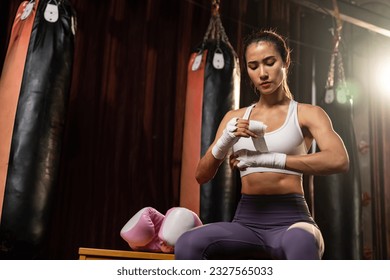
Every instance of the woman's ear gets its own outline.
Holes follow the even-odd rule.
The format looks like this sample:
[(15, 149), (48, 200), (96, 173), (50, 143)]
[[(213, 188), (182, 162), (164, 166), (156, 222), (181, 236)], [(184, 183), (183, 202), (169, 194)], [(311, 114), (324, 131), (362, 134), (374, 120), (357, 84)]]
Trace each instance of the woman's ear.
[(288, 67), (284, 66), (282, 68), (283, 73), (287, 78), (288, 69), (287, 71)]

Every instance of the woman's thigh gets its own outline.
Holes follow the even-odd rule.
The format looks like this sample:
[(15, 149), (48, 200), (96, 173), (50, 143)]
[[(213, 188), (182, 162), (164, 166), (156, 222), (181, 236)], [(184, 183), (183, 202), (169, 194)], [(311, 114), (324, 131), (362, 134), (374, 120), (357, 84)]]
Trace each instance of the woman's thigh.
[(238, 223), (222, 222), (218, 222), (198, 227), (184, 233), (178, 240), (175, 245), (175, 259), (238, 259), (243, 258), (248, 259), (253, 258), (257, 258), (264, 255), (264, 244), (262, 238), (257, 235), (251, 230), (244, 226)]

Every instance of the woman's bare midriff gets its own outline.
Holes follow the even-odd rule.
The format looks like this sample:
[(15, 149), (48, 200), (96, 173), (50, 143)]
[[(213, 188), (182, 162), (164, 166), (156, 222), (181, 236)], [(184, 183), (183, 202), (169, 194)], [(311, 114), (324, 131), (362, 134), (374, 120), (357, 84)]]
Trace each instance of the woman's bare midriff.
[(261, 195), (284, 194), (303, 194), (302, 177), (297, 175), (293, 175), (280, 173), (253, 173), (242, 177), (242, 194)]

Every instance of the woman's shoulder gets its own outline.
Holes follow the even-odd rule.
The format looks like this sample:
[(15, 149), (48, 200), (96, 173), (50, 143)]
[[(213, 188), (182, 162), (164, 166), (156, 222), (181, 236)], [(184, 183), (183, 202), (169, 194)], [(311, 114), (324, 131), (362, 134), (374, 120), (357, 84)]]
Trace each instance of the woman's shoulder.
[(297, 102), (299, 119), (302, 120), (312, 121), (318, 119), (316, 118), (321, 118), (326, 117), (327, 119), (327, 115), (326, 113), (320, 106), (306, 103), (301, 103)]
[(242, 118), (247, 110), (250, 106), (246, 106), (248, 107), (244, 107), (236, 109), (231, 110), (226, 113), (226, 117), (228, 118), (232, 118), (237, 117)]
[(308, 113), (313, 112), (311, 113), (320, 112), (324, 112), (324, 111), (320, 106), (306, 103), (302, 103), (295, 101), (297, 102), (298, 110)]

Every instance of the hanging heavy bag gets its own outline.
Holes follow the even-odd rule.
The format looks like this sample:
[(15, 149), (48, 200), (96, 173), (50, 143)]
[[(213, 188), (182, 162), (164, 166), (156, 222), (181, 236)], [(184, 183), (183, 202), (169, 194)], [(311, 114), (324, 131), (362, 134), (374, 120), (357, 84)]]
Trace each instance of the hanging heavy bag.
[[(221, 121), (225, 114), (230, 110), (234, 109), (235, 104), (238, 95), (240, 79), (238, 60), (234, 52), (229, 45), (222, 41), (218, 43), (218, 40), (208, 40), (205, 47), (208, 51), (205, 68), (204, 95), (203, 99), (202, 118), (201, 149), (201, 155), (204, 155), (213, 141)], [(237, 181), (235, 177), (236, 173), (230, 169), (228, 156), (220, 166), (214, 178), (201, 186), (200, 215), (201, 219), (206, 223), (221, 221), (230, 221), (233, 217), (235, 211), (237, 200)], [(215, 62), (223, 59), (223, 69), (220, 61), (219, 65)]]
[(361, 259), (362, 255), (361, 214), (361, 187), (359, 166), (358, 159), (358, 152), (356, 143), (353, 123), (351, 118), (349, 104), (339, 104), (336, 102), (330, 104), (323, 103), (321, 106), (328, 114), (333, 121), (334, 130), (338, 133), (343, 140), (349, 155), (350, 161), (350, 167), (348, 172), (318, 177), (314, 177), (314, 181), (315, 191), (314, 192), (315, 218), (322, 231), (323, 237), (326, 245), (323, 258), (336, 260), (351, 259)]
[(36, 8), (38, 1), (34, 2), (24, 1), (19, 6), (13, 24), (11, 34), (5, 59), (1, 75), (0, 84), (0, 222), (2, 212), (6, 179), (7, 175), (13, 129), (18, 101), (20, 92), (28, 46), (36, 12)]
[(199, 215), (200, 195), (200, 187), (195, 178), (195, 173), (201, 154), (201, 146), (200, 142), (201, 138), (202, 114), (204, 79), (204, 71), (207, 54), (207, 49), (201, 55), (197, 52), (192, 53), (188, 64), (187, 77), (186, 103), (185, 108), (185, 115), (183, 133), (183, 142), (182, 159), (180, 183), (181, 188), (180, 193), (180, 206), (190, 209)]
[(227, 159), (223, 162), (214, 178), (209, 182), (200, 186), (195, 179), (195, 172), (198, 161), (204, 154), (213, 141), (220, 122), (226, 113), (238, 104), (240, 81), (240, 73), (238, 59), (227, 38), (221, 22), (218, 10), (218, 5), (214, 3), (212, 16), (202, 44), (195, 49), (191, 56), (188, 69), (187, 96), (183, 144), (183, 150), (181, 180), (181, 206), (189, 208), (200, 215), (201, 220), (205, 223), (231, 220), (235, 210), (237, 189), (236, 180)]
[[(358, 151), (352, 118), (352, 111), (351, 98), (345, 81), (344, 72), (341, 54), (338, 50), (338, 41), (336, 41), (335, 50), (332, 55), (330, 68), (325, 93), (322, 100), (321, 106), (328, 114), (333, 123), (334, 130), (338, 133), (343, 140), (349, 155), (350, 161), (350, 167), (348, 173), (342, 173), (325, 176), (315, 176), (314, 180), (315, 192), (314, 190), (315, 219), (321, 229), (325, 243), (324, 259), (340, 260), (347, 259), (362, 259), (361, 208), (361, 186), (359, 165), (358, 158)], [(335, 73), (335, 65), (338, 71)]]
[(8, 170), (6, 179), (4, 200), (0, 231), (2, 243), (2, 252), (9, 258), (23, 258), (28, 259), (37, 257), (42, 248), (48, 221), (50, 217), (51, 195), (56, 184), (64, 125), (71, 78), (74, 52), (75, 14), (68, 1), (41, 0), (38, 4), (28, 48), (12, 136)]

